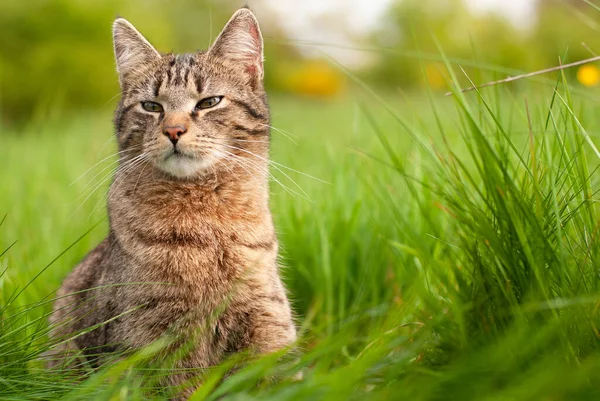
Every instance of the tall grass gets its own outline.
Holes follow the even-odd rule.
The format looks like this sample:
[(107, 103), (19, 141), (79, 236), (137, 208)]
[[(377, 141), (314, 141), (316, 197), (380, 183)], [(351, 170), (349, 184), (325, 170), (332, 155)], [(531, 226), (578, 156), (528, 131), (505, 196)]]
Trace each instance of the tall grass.
[[(270, 399), (551, 400), (596, 399), (600, 394), (596, 385), (600, 371), (598, 246), (597, 169), (599, 161), (594, 138), (598, 128), (597, 107), (586, 92), (584, 102), (560, 75), (553, 86), (532, 85), (520, 93), (501, 87), (445, 98), (435, 96), (379, 97), (368, 90), (330, 103), (274, 98), (274, 127), (295, 134), (296, 145), (274, 129), (272, 159), (317, 179), (299, 173), (272, 171), (283, 186), (301, 186), (307, 196), (297, 196), (272, 182), (272, 206), (283, 249), (283, 273), (298, 315), (301, 353), (293, 358), (268, 357), (243, 366), (235, 375), (222, 380), (235, 359), (202, 374), (204, 383), (192, 399)], [(110, 156), (78, 181), (77, 177), (110, 154), (108, 116), (33, 124), (23, 132), (4, 134), (7, 167), (0, 172), (0, 209), (8, 213), (0, 230), (0, 243), (5, 249), (18, 240), (0, 259), (0, 399), (164, 399), (170, 391), (156, 388), (156, 377), (165, 373), (165, 367), (152, 364), (153, 347), (89, 374), (79, 381), (66, 374), (44, 371), (38, 356), (51, 346), (45, 338), (52, 294), (68, 270), (107, 232), (102, 205), (104, 184), (91, 194), (87, 193), (110, 172)], [(290, 380), (301, 370), (305, 377), (300, 381)], [(83, 235), (99, 219), (100, 225)]]

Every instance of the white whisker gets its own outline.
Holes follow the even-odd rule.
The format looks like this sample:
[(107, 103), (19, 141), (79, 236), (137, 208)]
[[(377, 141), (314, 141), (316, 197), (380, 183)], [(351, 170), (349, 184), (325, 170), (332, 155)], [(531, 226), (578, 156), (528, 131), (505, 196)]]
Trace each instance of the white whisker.
[[(304, 190), (288, 175), (281, 169), (275, 164), (272, 164), (275, 169), (276, 169), (294, 184), (304, 195), (304, 196), (308, 197), (308, 196)], [(238, 147), (222, 144), (222, 146), (226, 146), (235, 149), (242, 151), (260, 159), (268, 163), (272, 162), (266, 158), (263, 157), (255, 154), (254, 153), (244, 149)]]
[[(264, 158), (251, 152), (245, 150), (241, 148), (235, 148), (244, 151), (251, 154), (256, 157), (260, 158), (270, 164), (284, 168), (288, 170), (304, 176), (329, 185), (333, 185), (332, 184), (324, 180), (314, 176), (308, 174), (298, 170), (296, 170), (283, 164)], [(224, 142), (220, 141), (206, 141), (218, 145), (223, 145), (228, 146)], [(242, 142), (242, 140), (239, 141)]]
[(117, 163), (123, 163), (122, 165), (118, 166), (114, 169), (113, 169), (102, 177), (101, 182), (105, 182), (107, 178), (109, 178), (120, 168), (124, 168), (135, 160), (142, 155), (138, 155), (132, 159), (124, 162), (120, 159), (113, 162), (108, 166), (104, 168), (99, 172), (82, 188), (82, 192), (86, 190), (85, 189), (89, 187), (89, 185), (93, 183), (95, 178), (101, 174), (101, 173)]
[(259, 123), (261, 125), (268, 127), (281, 134), (291, 141), (293, 143), (297, 146), (297, 142), (291, 137), (298, 139), (298, 136), (293, 134), (289, 132), (273, 126), (272, 125)]
[(136, 183), (133, 189), (132, 193), (135, 193), (136, 190), (140, 179), (144, 171), (147, 166), (147, 163), (141, 170), (136, 181)]
[[(73, 212), (70, 217), (72, 217), (102, 185), (104, 185), (108, 179), (109, 179), (113, 176), (113, 172), (116, 173), (121, 169), (128, 169), (133, 166), (137, 164), (140, 160), (144, 161), (145, 153), (137, 156), (132, 159), (127, 161), (120, 166), (119, 166), (112, 172), (103, 177), (103, 179), (89, 192), (85, 198), (77, 208)], [(85, 192), (75, 200), (76, 201), (85, 195)]]
[[(149, 160), (146, 154), (142, 154), (140, 158), (134, 161), (133, 160), (125, 168), (119, 169), (115, 172), (115, 180), (111, 186), (108, 190), (107, 195), (107, 202), (112, 195), (112, 191), (118, 187), (117, 181), (121, 178), (124, 180), (127, 175), (132, 174), (134, 170), (145, 162)], [(88, 220), (92, 216), (101, 204), (101, 199), (95, 206), (92, 211), (88, 217)], [(140, 178), (146, 166), (144, 166), (141, 171), (138, 177), (138, 182)], [(137, 181), (134, 190), (134, 192), (137, 187)], [(116, 175), (119, 174), (119, 176)]]
[(231, 139), (237, 142), (254, 143), (269, 143), (269, 141), (251, 140), (245, 140), (234, 138)]
[[(141, 145), (139, 145), (129, 149), (117, 152), (106, 157), (101, 160), (95, 164), (87, 170), (69, 185), (69, 187), (73, 185), (90, 172), (90, 171), (103, 162), (115, 156), (117, 156), (134, 150)], [(119, 161), (119, 159), (116, 159), (118, 160), (112, 162), (109, 166)], [(93, 179), (97, 176), (95, 176), (91, 178)], [(104, 171), (104, 169), (100, 171), (100, 172)]]
[(243, 158), (230, 152), (223, 150), (222, 151), (230, 155), (233, 158), (229, 160), (235, 163), (243, 168), (251, 175), (253, 174), (245, 168), (244, 163), (251, 164), (247, 167), (253, 167), (262, 172), (268, 175), (268, 177), (274, 181), (278, 184), (291, 195), (294, 196), (296, 195), (306, 200), (311, 201), (305, 193), (303, 195), (293, 190), (284, 184), (280, 181), (272, 174), (268, 170), (268, 168), (264, 168), (257, 163), (250, 160), (246, 158)]

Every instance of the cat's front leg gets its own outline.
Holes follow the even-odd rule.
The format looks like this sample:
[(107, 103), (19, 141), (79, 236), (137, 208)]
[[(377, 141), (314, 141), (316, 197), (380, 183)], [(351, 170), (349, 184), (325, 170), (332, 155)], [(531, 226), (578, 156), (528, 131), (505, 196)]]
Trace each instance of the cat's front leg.
[(272, 353), (293, 345), (297, 338), (296, 327), (293, 321), (289, 304), (284, 294), (278, 295), (265, 295), (252, 307), (251, 312), (248, 316), (249, 320), (248, 345), (248, 349), (254, 354), (262, 355)]
[[(297, 339), (296, 327), (294, 323), (287, 299), (282, 293), (282, 297), (274, 296), (269, 297), (269, 302), (265, 303), (261, 303), (252, 316), (248, 340), (248, 350), (255, 356), (266, 355), (286, 349), (292, 349)], [(298, 372), (292, 376), (287, 378), (295, 381), (301, 380), (303, 376), (301, 372)], [(266, 377), (263, 379), (272, 382), (277, 380), (273, 377)]]

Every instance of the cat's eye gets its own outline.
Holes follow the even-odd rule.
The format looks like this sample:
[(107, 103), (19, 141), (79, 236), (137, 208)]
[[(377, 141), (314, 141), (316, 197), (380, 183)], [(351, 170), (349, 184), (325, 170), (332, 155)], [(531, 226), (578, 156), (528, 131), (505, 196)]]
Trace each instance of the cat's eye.
[(143, 109), (150, 112), (161, 112), (163, 111), (163, 107), (158, 103), (149, 101), (145, 101), (141, 103)]
[(209, 97), (201, 100), (196, 106), (196, 110), (212, 108), (213, 107), (220, 103), (223, 97), (224, 96), (212, 96), (214, 97)]

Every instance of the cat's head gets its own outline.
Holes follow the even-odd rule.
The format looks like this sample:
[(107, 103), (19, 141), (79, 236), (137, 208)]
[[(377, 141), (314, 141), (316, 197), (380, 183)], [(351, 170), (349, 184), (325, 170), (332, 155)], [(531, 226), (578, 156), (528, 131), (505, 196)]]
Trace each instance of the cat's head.
[(149, 163), (175, 179), (190, 179), (209, 169), (239, 165), (252, 165), (266, 156), (269, 133), (269, 112), (263, 85), (263, 42), (257, 20), (249, 9), (241, 9), (234, 14), (209, 50), (192, 54), (177, 55), (159, 53), (126, 19), (118, 18), (113, 25), (114, 48), (122, 95), (115, 117), (116, 132), (122, 159), (134, 166), (135, 161)]

